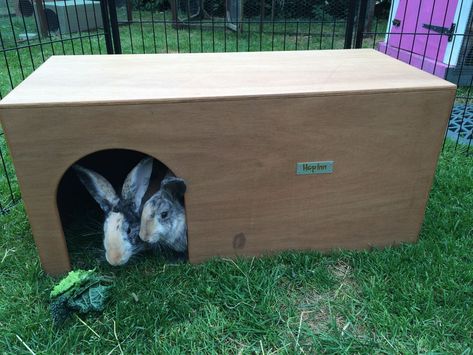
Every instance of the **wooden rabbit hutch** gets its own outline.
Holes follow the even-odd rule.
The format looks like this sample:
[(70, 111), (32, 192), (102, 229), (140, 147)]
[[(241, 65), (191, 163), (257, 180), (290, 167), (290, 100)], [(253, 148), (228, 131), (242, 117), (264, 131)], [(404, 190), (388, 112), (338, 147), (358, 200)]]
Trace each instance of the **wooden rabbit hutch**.
[(186, 204), (189, 261), (198, 262), (214, 256), (256, 255), (290, 249), (366, 248), (416, 241), (423, 219), (424, 210), (455, 93), (455, 85), (373, 50), (355, 50), (241, 53), (96, 56), (57, 56), (49, 59), (0, 103), (0, 116), (11, 151), (33, 233), (44, 269), (51, 274), (62, 273), (71, 267), (56, 204), (57, 186), (64, 172), (80, 158), (97, 151), (117, 148), (130, 149), (148, 154), (164, 163), (187, 182)]

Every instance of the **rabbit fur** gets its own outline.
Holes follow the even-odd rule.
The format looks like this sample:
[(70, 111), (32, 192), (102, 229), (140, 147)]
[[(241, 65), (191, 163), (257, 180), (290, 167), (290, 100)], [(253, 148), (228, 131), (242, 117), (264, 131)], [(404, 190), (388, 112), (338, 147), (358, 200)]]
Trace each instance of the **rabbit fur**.
[(109, 264), (116, 266), (125, 264), (133, 255), (145, 248), (145, 245), (139, 237), (140, 223), (140, 217), (143, 198), (148, 189), (153, 168), (153, 158), (148, 157), (141, 160), (130, 172), (127, 176), (123, 184), (121, 195), (118, 195), (113, 187), (108, 180), (96, 172), (76, 164), (73, 167), (82, 183), (104, 212), (105, 214), (105, 219), (103, 227), (104, 237), (103, 241), (106, 259)]
[(184, 205), (184, 194), (186, 190), (186, 185), (183, 179), (168, 174), (162, 181), (159, 191), (150, 197), (144, 205), (141, 217), (141, 223), (139, 235), (142, 241), (153, 244), (161, 244), (179, 253), (187, 252), (187, 228)]

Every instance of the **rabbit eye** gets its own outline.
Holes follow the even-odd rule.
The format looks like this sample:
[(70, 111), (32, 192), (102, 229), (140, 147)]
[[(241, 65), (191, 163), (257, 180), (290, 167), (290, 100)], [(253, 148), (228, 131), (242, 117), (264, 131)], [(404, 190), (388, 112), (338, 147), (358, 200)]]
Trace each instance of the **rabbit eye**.
[(130, 234), (131, 232), (131, 227), (128, 227), (127, 230), (127, 234)]
[(162, 212), (161, 214), (161, 218), (163, 218), (163, 219), (167, 217), (168, 216), (168, 212), (166, 211), (167, 212)]

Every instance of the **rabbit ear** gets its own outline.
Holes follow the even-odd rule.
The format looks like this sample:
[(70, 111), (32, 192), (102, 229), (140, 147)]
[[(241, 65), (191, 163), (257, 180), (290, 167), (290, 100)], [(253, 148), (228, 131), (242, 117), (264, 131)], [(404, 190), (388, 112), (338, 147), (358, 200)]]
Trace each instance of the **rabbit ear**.
[(137, 214), (141, 206), (142, 199), (144, 195), (148, 188), (152, 171), (153, 165), (153, 158), (148, 157), (141, 160), (132, 170), (128, 175), (123, 185), (122, 192), (122, 197), (125, 201), (133, 203), (133, 209)]
[(175, 177), (174, 173), (170, 170), (168, 169), (166, 172), (164, 179), (172, 178)]
[(105, 213), (109, 213), (113, 207), (117, 205), (120, 200), (111, 184), (101, 175), (91, 170), (85, 168), (76, 164), (73, 167), (82, 183), (86, 188), (91, 195), (100, 206)]
[(179, 199), (183, 197), (185, 192), (186, 192), (186, 184), (184, 180), (180, 178), (174, 177), (166, 176), (161, 183), (161, 189), (167, 192), (171, 195), (172, 195), (174, 199)]

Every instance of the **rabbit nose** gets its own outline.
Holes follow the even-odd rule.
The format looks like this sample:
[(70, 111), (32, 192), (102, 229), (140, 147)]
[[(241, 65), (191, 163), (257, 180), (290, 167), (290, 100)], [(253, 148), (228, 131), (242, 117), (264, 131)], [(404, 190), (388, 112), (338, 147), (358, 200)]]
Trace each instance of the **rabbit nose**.
[(106, 258), (110, 265), (115, 266), (119, 266), (125, 264), (126, 260), (124, 260), (120, 254), (116, 253), (107, 253), (106, 256)]
[(146, 233), (145, 233), (140, 230), (139, 235), (140, 239), (144, 241), (147, 241), (148, 237), (147, 237)]
[(108, 260), (109, 264), (113, 266), (120, 266), (125, 264), (127, 262), (123, 259), (120, 259), (116, 260)]

